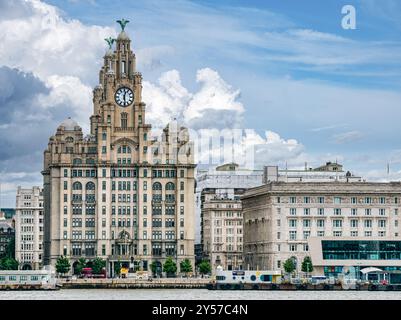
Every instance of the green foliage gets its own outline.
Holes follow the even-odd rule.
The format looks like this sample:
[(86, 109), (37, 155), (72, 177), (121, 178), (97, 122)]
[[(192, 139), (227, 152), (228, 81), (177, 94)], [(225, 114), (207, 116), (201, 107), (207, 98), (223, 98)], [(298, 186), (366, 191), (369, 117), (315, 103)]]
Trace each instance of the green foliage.
[(63, 256), (61, 256), (57, 259), (56, 266), (56, 271), (60, 274), (65, 274), (69, 272), (71, 267), (70, 262), (68, 258)]
[(93, 264), (92, 268), (93, 274), (100, 274), (102, 273), (102, 269), (106, 267), (106, 261), (99, 257), (97, 257), (93, 260)]
[(115, 264), (114, 267), (115, 274), (120, 275), (121, 271), (121, 263), (119, 259)]
[(18, 270), (18, 261), (17, 261), (13, 258), (9, 257), (5, 257), (1, 259), (0, 260), (0, 270)]
[(163, 266), (163, 271), (167, 273), (168, 274), (175, 274), (177, 270), (177, 268), (176, 264), (173, 260), (172, 257), (168, 257), (165, 262)]
[(152, 262), (150, 265), (151, 270), (153, 274), (156, 274), (157, 269), (157, 265), (156, 262)]
[(308, 256), (306, 256), (303, 261), (301, 266), (301, 270), (304, 272), (312, 272), (313, 270), (313, 265), (310, 257)]
[(86, 263), (87, 263), (85, 258), (80, 258), (77, 263), (74, 271), (75, 274), (81, 274), (82, 270), (82, 269), (86, 267)]
[(199, 272), (202, 274), (209, 274), (211, 271), (211, 266), (209, 262), (205, 260), (203, 260), (199, 265)]
[(8, 243), (5, 252), (5, 257), (6, 257), (10, 258), (15, 259), (15, 238), (13, 237)]
[(295, 269), (295, 264), (293, 259), (291, 258), (290, 258), (286, 260), (284, 264), (284, 269), (286, 273), (292, 273)]
[(186, 273), (192, 272), (193, 270), (191, 263), (192, 262), (188, 259), (184, 259), (186, 260), (181, 261), (180, 266), (180, 271)]

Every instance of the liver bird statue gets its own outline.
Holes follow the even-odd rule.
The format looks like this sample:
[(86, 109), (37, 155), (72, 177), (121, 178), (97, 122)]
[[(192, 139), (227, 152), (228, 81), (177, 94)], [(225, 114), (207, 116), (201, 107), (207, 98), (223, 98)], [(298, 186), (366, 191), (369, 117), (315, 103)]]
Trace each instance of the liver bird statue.
[(110, 51), (112, 48), (113, 42), (114, 44), (115, 39), (111, 37), (103, 39), (106, 41), (109, 46)]
[(129, 20), (122, 19), (120, 20), (115, 21), (120, 24), (122, 31), (124, 31), (126, 24), (130, 23), (129, 22)]

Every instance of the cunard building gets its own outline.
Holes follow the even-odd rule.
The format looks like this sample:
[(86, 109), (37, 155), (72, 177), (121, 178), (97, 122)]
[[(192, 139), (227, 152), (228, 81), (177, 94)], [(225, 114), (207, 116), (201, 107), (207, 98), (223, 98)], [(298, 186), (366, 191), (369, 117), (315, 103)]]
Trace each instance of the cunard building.
[(126, 20), (120, 22), (122, 30), (117, 39), (107, 39), (109, 48), (104, 57), (104, 63), (99, 73), (99, 85), (93, 90), (93, 113), (90, 119), (90, 134), (84, 136), (81, 127), (70, 118), (61, 123), (54, 136), (50, 137), (48, 147), (44, 153), (44, 192), (45, 214), (44, 264), (55, 264), (58, 257), (67, 255), (74, 267), (80, 257), (90, 260), (97, 256), (107, 260), (108, 273), (113, 275), (116, 262), (132, 270), (149, 270), (153, 261), (159, 274), (166, 258), (171, 256), (177, 264), (188, 257), (194, 266), (194, 169), (193, 144), (189, 141), (188, 130), (171, 123), (163, 130), (162, 136), (158, 139), (151, 138), (151, 125), (146, 122), (145, 104), (142, 100), (142, 74), (136, 71), (136, 58), (131, 48), (131, 41), (124, 29)]

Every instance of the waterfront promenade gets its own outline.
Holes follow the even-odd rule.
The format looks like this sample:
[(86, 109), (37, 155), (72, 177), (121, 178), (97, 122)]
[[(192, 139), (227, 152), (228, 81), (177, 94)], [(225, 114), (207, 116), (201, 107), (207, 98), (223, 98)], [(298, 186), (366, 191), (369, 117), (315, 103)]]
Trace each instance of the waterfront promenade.
[(192, 278), (164, 278), (148, 280), (132, 279), (127, 278), (101, 279), (86, 278), (82, 279), (59, 279), (59, 283), (62, 284), (62, 289), (100, 289), (98, 288), (106, 289), (108, 288), (113, 289), (132, 288), (143, 289), (147, 288), (148, 289), (205, 289), (208, 283), (210, 283), (210, 279)]

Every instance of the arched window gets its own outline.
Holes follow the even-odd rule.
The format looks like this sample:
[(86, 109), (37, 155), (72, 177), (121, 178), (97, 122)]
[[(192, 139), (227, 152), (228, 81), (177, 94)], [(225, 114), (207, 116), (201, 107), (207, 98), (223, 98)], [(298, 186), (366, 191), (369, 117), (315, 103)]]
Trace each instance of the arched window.
[(74, 182), (73, 185), (73, 190), (82, 190), (82, 184), (79, 182)]
[(175, 190), (175, 184), (171, 182), (170, 182), (166, 184), (166, 190)]
[(92, 182), (88, 182), (86, 185), (86, 190), (95, 190), (95, 184)]
[(161, 183), (157, 182), (155, 182), (152, 187), (153, 190), (162, 190), (162, 186)]
[(65, 138), (66, 142), (70, 143), (74, 141), (73, 137), (69, 137), (71, 136), (67, 137), (66, 140)]
[(82, 164), (82, 160), (78, 158), (74, 158), (76, 159), (73, 159), (73, 164), (76, 165)]
[(121, 128), (127, 128), (127, 113), (123, 112), (122, 114), (121, 112)]

